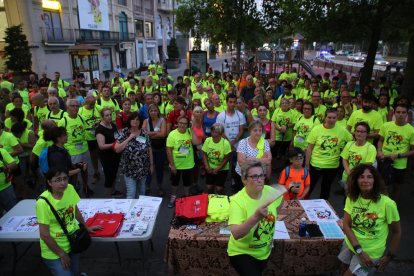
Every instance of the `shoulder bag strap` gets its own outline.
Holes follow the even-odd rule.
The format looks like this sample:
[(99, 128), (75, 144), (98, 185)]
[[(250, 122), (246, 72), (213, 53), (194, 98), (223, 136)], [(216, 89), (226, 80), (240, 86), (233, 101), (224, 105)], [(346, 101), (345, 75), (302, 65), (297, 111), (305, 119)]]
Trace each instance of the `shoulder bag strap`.
[(49, 205), (50, 209), (54, 215), (56, 219), (61, 227), (66, 236), (69, 237), (68, 231), (67, 230), (62, 220), (59, 216), (55, 209), (49, 201), (48, 199), (42, 196), (39, 196), (40, 199), (42, 199)]

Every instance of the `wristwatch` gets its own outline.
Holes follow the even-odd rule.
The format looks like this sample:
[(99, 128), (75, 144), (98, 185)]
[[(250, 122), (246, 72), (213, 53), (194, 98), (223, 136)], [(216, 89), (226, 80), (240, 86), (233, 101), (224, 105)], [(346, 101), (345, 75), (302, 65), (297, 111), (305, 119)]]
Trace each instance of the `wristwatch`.
[(357, 255), (358, 253), (358, 255), (362, 253), (363, 251), (360, 245), (356, 245), (354, 248), (354, 249), (356, 253)]

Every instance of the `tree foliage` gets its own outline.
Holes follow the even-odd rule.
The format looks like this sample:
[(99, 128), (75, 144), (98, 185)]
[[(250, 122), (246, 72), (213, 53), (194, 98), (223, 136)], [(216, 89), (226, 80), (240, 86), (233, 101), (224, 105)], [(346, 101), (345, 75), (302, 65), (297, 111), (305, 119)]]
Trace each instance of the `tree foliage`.
[(368, 41), (368, 55), (363, 70), (361, 78), (361, 83), (366, 83), (370, 80), (373, 70), (375, 55), (378, 49), (378, 42), (381, 40), (394, 39), (392, 40), (407, 39), (413, 34), (413, 24), (412, 17), (414, 6), (411, 0), (316, 0), (312, 1), (302, 0), (280, 0), (276, 1), (264, 0), (263, 4), (264, 18), (266, 27), (271, 30), (286, 34), (292, 34), (295, 32), (301, 32), (309, 40), (318, 41), (340, 41), (355, 42)]
[(17, 25), (6, 28), (4, 38), (6, 45), (4, 49), (5, 51), (6, 64), (7, 68), (15, 72), (26, 72), (31, 71), (32, 61), (32, 57), (26, 36), (23, 32), (21, 25)]
[(246, 48), (254, 48), (263, 44), (265, 32), (261, 14), (258, 10), (254, 0), (208, 0), (204, 1), (196, 0), (181, 0), (176, 11), (176, 25), (179, 30), (184, 33), (191, 31), (192, 36), (195, 37), (195, 48), (199, 47), (201, 43), (198, 41), (202, 38), (207, 38), (211, 44), (215, 45), (219, 44), (228, 45), (235, 44), (237, 50), (238, 64), (239, 65), (241, 45), (244, 44)]

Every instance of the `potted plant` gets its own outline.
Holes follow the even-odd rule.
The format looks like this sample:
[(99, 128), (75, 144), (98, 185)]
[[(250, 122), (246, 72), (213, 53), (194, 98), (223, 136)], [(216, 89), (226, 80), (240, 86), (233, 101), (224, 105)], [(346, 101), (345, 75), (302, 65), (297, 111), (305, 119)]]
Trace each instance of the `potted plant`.
[(171, 38), (170, 43), (167, 47), (167, 53), (169, 58), (167, 60), (167, 68), (170, 69), (175, 69), (179, 67), (179, 51), (176, 43), (176, 39), (175, 38)]
[(5, 63), (7, 68), (13, 72), (14, 80), (15, 82), (23, 79), (27, 79), (28, 74), (31, 72), (32, 62), (32, 57), (26, 35), (24, 33), (21, 25), (6, 27), (4, 40), (6, 45), (4, 49), (6, 62)]

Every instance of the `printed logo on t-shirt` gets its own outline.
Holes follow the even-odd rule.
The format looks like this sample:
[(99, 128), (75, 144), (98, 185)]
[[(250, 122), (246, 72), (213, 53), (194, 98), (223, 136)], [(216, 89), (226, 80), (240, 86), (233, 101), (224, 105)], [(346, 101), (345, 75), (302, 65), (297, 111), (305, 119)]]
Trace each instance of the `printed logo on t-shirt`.
[(376, 233), (375, 228), (378, 217), (377, 213), (373, 212), (368, 212), (368, 208), (354, 206), (352, 210), (352, 228), (354, 231), (358, 231), (361, 235), (364, 235), (368, 237), (372, 237), (376, 235)]
[(389, 131), (388, 134), (386, 141), (386, 143), (393, 146), (393, 147), (397, 147), (396, 150), (398, 150), (398, 145), (400, 145), (401, 144), (403, 140), (403, 136), (398, 134), (397, 132), (393, 131)]
[(337, 137), (325, 136), (321, 136), (322, 143), (321, 144), (321, 148), (324, 150), (334, 150), (338, 145), (338, 139)]
[(253, 241), (256, 242), (260, 242), (262, 243), (251, 244), (250, 243), (249, 248), (261, 248), (267, 246), (269, 242), (273, 239), (275, 222), (276, 220), (275, 215), (269, 211), (268, 215), (261, 219), (259, 223), (257, 225), (255, 230), (253, 234)]

